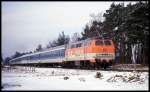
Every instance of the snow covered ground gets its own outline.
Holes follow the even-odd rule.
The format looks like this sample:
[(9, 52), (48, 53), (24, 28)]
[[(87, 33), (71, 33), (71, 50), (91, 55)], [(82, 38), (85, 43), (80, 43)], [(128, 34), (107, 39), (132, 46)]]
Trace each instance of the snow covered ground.
[[(149, 90), (149, 73), (147, 72), (122, 72), (112, 71), (92, 70), (86, 70), (72, 69), (52, 68), (35, 68), (35, 71), (26, 71), (28, 70), (22, 67), (18, 67), (14, 69), (13, 69), (10, 71), (3, 70), (2, 73), (2, 90)], [(102, 76), (100, 78), (96, 78), (96, 73), (99, 72), (100, 72)], [(64, 78), (65, 76), (65, 80)]]

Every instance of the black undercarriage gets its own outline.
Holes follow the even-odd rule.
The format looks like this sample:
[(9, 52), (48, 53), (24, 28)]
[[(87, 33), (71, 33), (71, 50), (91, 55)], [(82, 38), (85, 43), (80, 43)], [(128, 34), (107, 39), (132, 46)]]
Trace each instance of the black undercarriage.
[(84, 61), (65, 61), (57, 63), (34, 63), (20, 64), (13, 64), (10, 66), (17, 66), (15, 65), (20, 66), (26, 66), (41, 67), (48, 67), (52, 68), (53, 66), (53, 68), (57, 67), (58, 69), (58, 67), (67, 68), (73, 68), (88, 69), (100, 69), (104, 68), (105, 69), (112, 65), (113, 62), (104, 62), (106, 61), (102, 62), (96, 60), (96, 62)]

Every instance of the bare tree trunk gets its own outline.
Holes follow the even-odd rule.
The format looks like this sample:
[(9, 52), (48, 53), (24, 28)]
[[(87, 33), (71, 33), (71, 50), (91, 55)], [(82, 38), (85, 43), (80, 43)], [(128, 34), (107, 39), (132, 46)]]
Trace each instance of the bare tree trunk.
[(120, 45), (122, 46), (120, 46), (121, 52), (121, 62), (124, 63), (125, 63), (125, 42), (124, 44), (125, 37), (123, 32), (121, 35), (121, 41)]
[(138, 50), (138, 45), (140, 44), (133, 44), (132, 46), (131, 44), (132, 52), (132, 59), (131, 57), (132, 61), (132, 62), (134, 65), (135, 70), (136, 70), (136, 66), (135, 66), (137, 63)]

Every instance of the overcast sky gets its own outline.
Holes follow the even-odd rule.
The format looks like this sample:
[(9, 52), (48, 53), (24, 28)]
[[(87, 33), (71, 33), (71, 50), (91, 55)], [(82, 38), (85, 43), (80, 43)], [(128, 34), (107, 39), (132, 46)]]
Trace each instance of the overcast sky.
[[(2, 53), (3, 57), (9, 56), (13, 55), (16, 51), (23, 52), (32, 51), (36, 48), (38, 44), (42, 44), (43, 48), (49, 41), (53, 40), (58, 37), (59, 33), (61, 33), (63, 30), (66, 35), (72, 36), (75, 32), (81, 33), (83, 30), (87, 22), (88, 23), (91, 19), (90, 14), (95, 13), (93, 14), (103, 13), (109, 8), (112, 2), (21, 2), (10, 2), (6, 1), (8, 2), (2, 2)], [(124, 3), (128, 3), (130, 2), (126, 2)]]

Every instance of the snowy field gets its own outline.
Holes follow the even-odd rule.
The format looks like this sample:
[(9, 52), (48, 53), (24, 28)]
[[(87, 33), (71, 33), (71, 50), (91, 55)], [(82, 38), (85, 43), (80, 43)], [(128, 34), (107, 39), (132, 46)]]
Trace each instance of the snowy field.
[[(147, 72), (122, 72), (112, 71), (92, 70), (86, 70), (72, 69), (52, 68), (38, 68), (27, 70), (26, 68), (22, 67), (17, 67), (9, 71), (3, 70), (2, 73), (2, 90), (149, 90), (149, 73)], [(97, 71), (98, 73), (99, 71), (101, 76), (97, 76), (96, 78)]]

